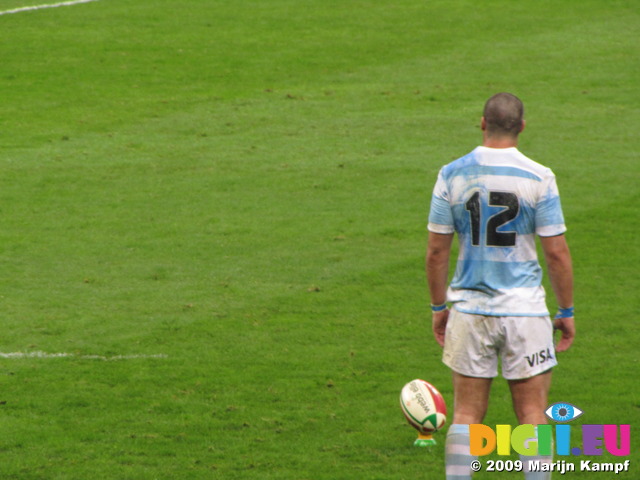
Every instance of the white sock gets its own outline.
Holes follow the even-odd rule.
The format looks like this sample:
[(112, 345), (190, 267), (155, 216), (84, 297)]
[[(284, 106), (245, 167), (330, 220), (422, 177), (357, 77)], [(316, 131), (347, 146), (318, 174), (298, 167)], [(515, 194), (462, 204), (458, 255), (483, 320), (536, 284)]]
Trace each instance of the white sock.
[(463, 424), (452, 424), (449, 429), (447, 434), (445, 448), (445, 456), (446, 480), (470, 480), (472, 475), (471, 462), (477, 458), (470, 454), (470, 442), (469, 425)]
[(523, 468), (524, 476), (525, 480), (551, 480), (551, 471), (530, 471), (529, 467), (530, 463), (528, 462), (537, 462), (541, 465), (544, 463), (553, 463), (553, 457), (547, 456), (525, 456), (521, 455), (520, 458), (523, 463)]
[[(525, 480), (551, 480), (551, 471), (530, 471), (530, 462), (537, 462), (538, 466), (546, 463), (549, 464), (553, 462), (553, 455), (549, 456), (535, 455), (537, 456), (530, 456), (520, 455), (520, 458), (523, 463), (523, 469)], [(529, 440), (537, 442), (537, 438), (534, 438)], [(553, 450), (553, 441), (552, 443), (552, 452)], [(536, 429), (536, 437), (537, 435), (537, 427)]]

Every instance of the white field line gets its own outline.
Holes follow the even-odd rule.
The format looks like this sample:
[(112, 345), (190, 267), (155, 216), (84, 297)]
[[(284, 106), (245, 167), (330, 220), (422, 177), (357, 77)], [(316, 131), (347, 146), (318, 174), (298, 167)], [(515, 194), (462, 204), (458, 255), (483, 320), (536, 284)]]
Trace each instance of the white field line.
[(75, 358), (92, 360), (111, 361), (138, 359), (161, 359), (168, 358), (168, 356), (164, 354), (141, 354), (119, 355), (110, 356), (92, 355), (78, 355), (71, 353), (48, 353), (40, 351), (34, 351), (32, 352), (16, 352), (4, 353), (0, 352), (0, 359), (17, 359), (34, 358), (41, 359), (64, 358)]
[(99, 0), (71, 0), (73, 1), (68, 1), (56, 3), (22, 7), (8, 10), (0, 11), (0, 15), (4, 15), (17, 13), (36, 10), (44, 9), (49, 8), (55, 8), (65, 6), (70, 6), (80, 4), (93, 2)]

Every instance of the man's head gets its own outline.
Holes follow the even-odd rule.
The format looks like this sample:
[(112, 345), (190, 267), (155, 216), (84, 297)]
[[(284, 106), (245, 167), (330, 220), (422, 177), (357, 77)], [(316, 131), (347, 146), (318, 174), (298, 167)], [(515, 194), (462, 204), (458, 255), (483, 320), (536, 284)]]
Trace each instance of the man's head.
[(482, 120), (482, 128), (488, 138), (510, 138), (515, 139), (524, 128), (524, 109), (523, 104), (519, 98), (509, 93), (498, 93), (491, 97), (485, 104)]

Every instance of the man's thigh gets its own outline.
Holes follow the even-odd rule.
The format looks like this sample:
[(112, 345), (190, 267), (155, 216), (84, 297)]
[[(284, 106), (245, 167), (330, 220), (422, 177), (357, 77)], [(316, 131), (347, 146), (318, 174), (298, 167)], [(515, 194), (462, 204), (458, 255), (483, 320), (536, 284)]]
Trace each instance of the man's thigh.
[(544, 412), (548, 405), (548, 395), (551, 383), (551, 369), (545, 372), (535, 376), (519, 380), (510, 380), (509, 385), (511, 392), (514, 410), (520, 424), (546, 424), (547, 422)]
[(498, 375), (498, 365), (499, 351), (503, 344), (503, 335), (499, 327), (499, 317), (489, 317), (464, 313), (453, 308), (450, 313), (445, 334), (445, 342), (442, 360), (451, 370), (464, 376), (482, 378), (492, 378)]
[(454, 407), (452, 424), (471, 424), (482, 423), (488, 408), (489, 398), (492, 378), (485, 378), (469, 377), (453, 372), (454, 402)]
[(504, 343), (501, 349), (502, 375), (508, 380), (516, 380), (530, 378), (538, 375), (553, 368), (557, 363), (553, 339), (553, 327), (549, 317), (501, 317), (502, 328), (505, 336)]

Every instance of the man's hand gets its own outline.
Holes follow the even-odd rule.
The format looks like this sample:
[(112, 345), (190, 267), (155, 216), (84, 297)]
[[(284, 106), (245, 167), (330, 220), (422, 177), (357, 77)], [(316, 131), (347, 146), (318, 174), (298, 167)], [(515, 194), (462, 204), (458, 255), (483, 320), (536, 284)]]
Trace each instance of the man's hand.
[(448, 321), (449, 313), (449, 309), (445, 309), (438, 312), (433, 312), (432, 317), (432, 327), (435, 338), (438, 344), (442, 347), (444, 347), (445, 334), (446, 326)]
[(563, 333), (556, 347), (556, 352), (562, 352), (568, 350), (572, 344), (575, 336), (576, 332), (574, 317), (563, 317), (554, 319), (554, 329), (560, 330)]

